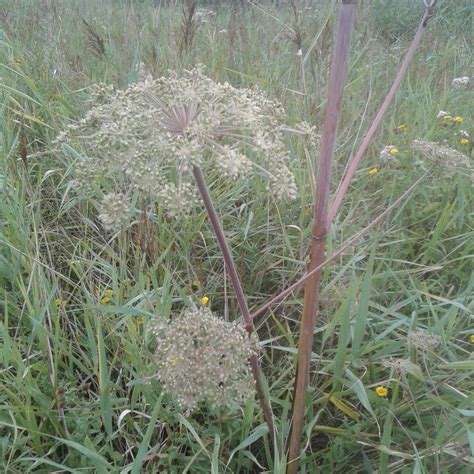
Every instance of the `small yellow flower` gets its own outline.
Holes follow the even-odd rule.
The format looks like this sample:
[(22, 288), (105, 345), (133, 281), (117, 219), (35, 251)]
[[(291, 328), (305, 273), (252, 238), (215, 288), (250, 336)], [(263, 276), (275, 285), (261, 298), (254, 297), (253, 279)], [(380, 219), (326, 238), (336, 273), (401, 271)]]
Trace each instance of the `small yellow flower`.
[(369, 175), (374, 175), (378, 173), (378, 169), (376, 168), (372, 168), (368, 171)]
[(106, 304), (110, 303), (110, 297), (106, 296), (105, 296), (103, 297), (102, 297), (100, 301), (102, 302), (100, 303)]
[(463, 120), (463, 118), (459, 116), (457, 116), (453, 118), (453, 122), (457, 123), (461, 123)]
[(209, 300), (210, 299), (206, 296), (203, 296), (200, 300), (201, 304), (206, 305), (208, 304)]
[(382, 386), (377, 386), (375, 390), (377, 395), (380, 397), (387, 397), (388, 393), (388, 389)]
[(400, 132), (404, 132), (408, 130), (408, 126), (406, 124), (402, 124), (398, 126), (396, 130)]
[(467, 138), (463, 138), (460, 140), (460, 144), (464, 145), (468, 145), (469, 144), (469, 140)]
[(448, 120), (452, 118), (452, 116), (448, 114), (447, 115), (443, 115), (442, 117), (444, 120)]
[(20, 65), (22, 64), (22, 59), (17, 57), (15, 58), (14, 59), (15, 64)]
[(200, 288), (201, 284), (199, 280), (193, 280), (191, 284), (192, 287), (197, 289)]
[(64, 303), (60, 298), (56, 298), (58, 299), (55, 299), (55, 305), (58, 307), (64, 304)]
[(114, 293), (112, 289), (106, 289), (105, 292), (104, 292), (107, 297), (111, 297), (113, 294)]
[(396, 155), (398, 153), (398, 149), (395, 147), (393, 147), (387, 152), (391, 155)]
[(474, 334), (471, 334), (469, 338), (470, 342), (474, 344)]

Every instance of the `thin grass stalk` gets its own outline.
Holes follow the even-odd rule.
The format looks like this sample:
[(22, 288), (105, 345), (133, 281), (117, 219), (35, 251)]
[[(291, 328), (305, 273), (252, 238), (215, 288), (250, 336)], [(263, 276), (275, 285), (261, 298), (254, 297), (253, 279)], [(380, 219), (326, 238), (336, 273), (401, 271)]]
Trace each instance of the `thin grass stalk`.
[(273, 305), (281, 301), (299, 287), (318, 271), (320, 270), (333, 261), (347, 250), (348, 248), (365, 235), (374, 227), (388, 214), (402, 202), (418, 185), (431, 171), (431, 168), (418, 179), (398, 198), (388, 207), (367, 225), (362, 229), (350, 238), (337, 250), (323, 262), (311, 270), (305, 273), (301, 278), (254, 311), (251, 315), (252, 320), (262, 314)]
[[(325, 254), (325, 243), (328, 227), (327, 211), (333, 158), (343, 90), (346, 76), (350, 45), (356, 10), (357, 0), (343, 0), (336, 30), (336, 39), (329, 82), (328, 100), (325, 116), (324, 128), (321, 143), (321, 150), (318, 170), (317, 185), (313, 213), (313, 225), (309, 269), (311, 271), (323, 263)], [(305, 405), (309, 376), (310, 363), (313, 340), (313, 329), (318, 310), (321, 268), (306, 280), (303, 310), (298, 347), (296, 375), (293, 400), (292, 421), (288, 445), (288, 457), (287, 474), (295, 474), (298, 469), (298, 461), (304, 422)]]
[(391, 103), (396, 93), (412, 59), (420, 43), (422, 35), (427, 25), (428, 18), (431, 14), (430, 8), (426, 8), (425, 12), (421, 20), (416, 33), (410, 46), (405, 56), (395, 79), (387, 95), (380, 108), (369, 129), (363, 139), (360, 146), (355, 155), (345, 175), (338, 186), (333, 203), (331, 205), (328, 217), (328, 223), (332, 222), (341, 204), (343, 199), (346, 194), (361, 159), (372, 139)]
[[(193, 172), (194, 178), (201, 196), (223, 257), (226, 268), (237, 298), (244, 322), (245, 328), (250, 337), (254, 329), (253, 323), (238, 273), (235, 266), (231, 251), (224, 233), (221, 222), (212, 202), (209, 191), (202, 172), (198, 166), (193, 166)], [(273, 416), (269, 400), (266, 398), (261, 379), (258, 359), (255, 353), (251, 358), (250, 362), (258, 399), (266, 422), (270, 433), (270, 440), (273, 440)]]

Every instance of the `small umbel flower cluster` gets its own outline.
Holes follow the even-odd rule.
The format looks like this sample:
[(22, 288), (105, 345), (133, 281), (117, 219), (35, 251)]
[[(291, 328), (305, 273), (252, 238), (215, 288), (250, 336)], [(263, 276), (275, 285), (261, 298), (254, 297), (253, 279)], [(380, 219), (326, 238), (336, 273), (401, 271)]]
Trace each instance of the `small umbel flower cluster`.
[(409, 371), (412, 366), (412, 364), (410, 360), (401, 358), (391, 357), (390, 358), (384, 359), (382, 363), (384, 367), (393, 369), (400, 374), (405, 374)]
[(109, 193), (104, 196), (101, 206), (99, 217), (105, 229), (111, 231), (120, 229), (126, 225), (130, 217), (129, 203), (124, 195), (119, 193)]
[(284, 126), (285, 111), (278, 101), (270, 99), (258, 88), (236, 88), (227, 83), (218, 83), (205, 75), (201, 65), (179, 76), (172, 71), (168, 76), (155, 79), (149, 76), (123, 90), (115, 90), (109, 86), (97, 85), (92, 90), (91, 108), (82, 119), (68, 126), (56, 139), (56, 143), (67, 142), (80, 147), (85, 157), (76, 167), (76, 187), (82, 191), (96, 182), (102, 183), (105, 179), (117, 184), (124, 194), (137, 190), (163, 207), (170, 216), (176, 216), (191, 210), (198, 203), (190, 172), (195, 164), (206, 170), (214, 170), (233, 181), (240, 179), (247, 181), (254, 174), (266, 181), (267, 187), (277, 199), (295, 198), (297, 194), (294, 176), (288, 167), (289, 155), (284, 139), (284, 132), (291, 129)]
[(212, 407), (228, 406), (246, 401), (254, 392), (254, 385), (249, 360), (256, 350), (256, 341), (250, 338), (242, 325), (227, 322), (217, 317), (206, 307), (184, 311), (182, 315), (171, 319), (168, 324), (162, 324), (154, 330), (158, 344), (155, 354), (155, 360), (158, 367), (158, 377), (165, 390), (174, 397), (177, 403), (184, 409), (193, 410), (200, 402), (207, 401)]
[(417, 329), (408, 333), (407, 341), (409, 346), (416, 349), (423, 351), (428, 351), (436, 349), (440, 345), (441, 339), (439, 336), (431, 334), (421, 329)]
[(412, 149), (421, 154), (425, 158), (450, 171), (454, 171), (459, 168), (471, 169), (469, 157), (468, 156), (446, 145), (421, 139), (415, 139), (411, 144)]

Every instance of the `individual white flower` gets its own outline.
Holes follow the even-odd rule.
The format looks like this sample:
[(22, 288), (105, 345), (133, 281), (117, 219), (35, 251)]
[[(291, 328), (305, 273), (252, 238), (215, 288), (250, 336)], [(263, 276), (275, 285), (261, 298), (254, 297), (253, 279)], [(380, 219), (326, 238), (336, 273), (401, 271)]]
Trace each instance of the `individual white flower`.
[(394, 146), (388, 145), (387, 147), (386, 145), (380, 153), (380, 159), (383, 160), (387, 160), (393, 158), (394, 155), (398, 154), (398, 149)]
[(469, 133), (465, 130), (460, 130), (459, 132), (461, 136), (465, 137), (463, 138), (468, 138), (470, 137)]
[(464, 76), (462, 77), (461, 77), (453, 79), (452, 84), (453, 87), (458, 89), (462, 89), (467, 87), (470, 81), (470, 79), (468, 76)]
[(437, 118), (442, 118), (447, 116), (451, 116), (452, 115), (448, 112), (441, 110), (440, 110), (437, 115)]

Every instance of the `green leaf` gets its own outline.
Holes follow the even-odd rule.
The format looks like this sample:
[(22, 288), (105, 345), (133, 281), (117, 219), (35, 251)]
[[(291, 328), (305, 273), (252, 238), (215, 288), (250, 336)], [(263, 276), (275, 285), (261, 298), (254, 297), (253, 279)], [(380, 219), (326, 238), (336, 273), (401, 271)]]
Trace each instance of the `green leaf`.
[(230, 455), (229, 459), (227, 463), (226, 468), (228, 467), (232, 459), (237, 452), (245, 448), (253, 443), (268, 433), (268, 427), (265, 423), (257, 427), (252, 433), (233, 450)]
[(189, 432), (191, 433), (202, 449), (207, 455), (209, 458), (211, 457), (204, 443), (194, 428), (189, 421), (180, 414), (178, 414), (177, 417), (178, 420), (181, 424), (185, 425)]
[(216, 434), (215, 437), (214, 443), (214, 447), (211, 460), (211, 474), (219, 474), (219, 458), (220, 442), (220, 438), (218, 434)]
[(348, 369), (345, 370), (346, 375), (350, 380), (353, 384), (347, 384), (351, 390), (353, 390), (357, 396), (359, 400), (369, 413), (375, 418), (376, 418), (375, 414), (372, 407), (367, 395), (365, 388), (361, 380)]
[(139, 447), (138, 452), (133, 464), (133, 467), (131, 471), (132, 474), (139, 474), (144, 471), (142, 471), (142, 465), (148, 450), (151, 438), (154, 431), (157, 419), (159, 414), (161, 410), (161, 396), (156, 402), (151, 418), (148, 424), (147, 430)]

